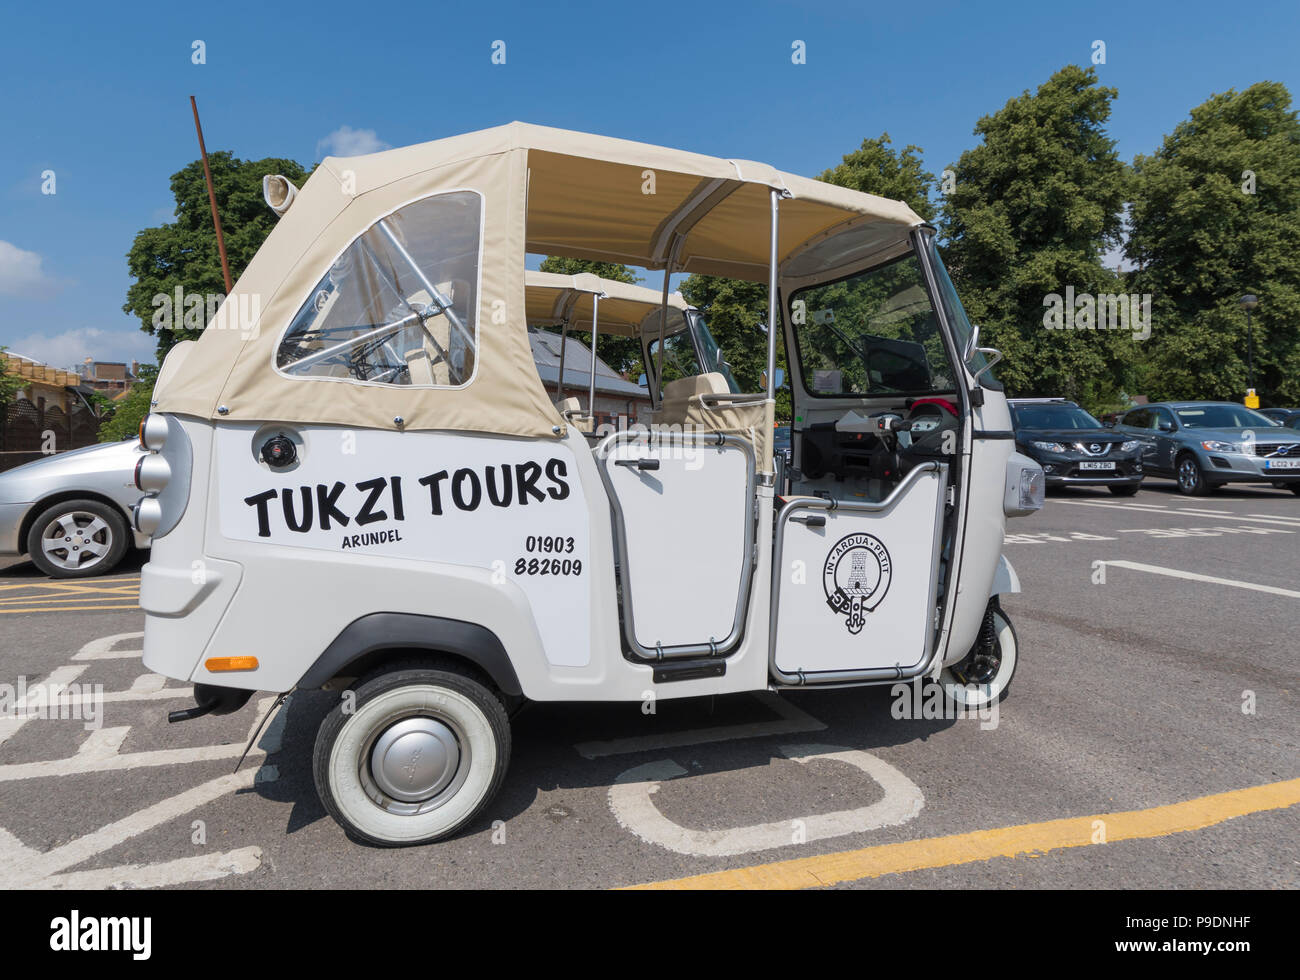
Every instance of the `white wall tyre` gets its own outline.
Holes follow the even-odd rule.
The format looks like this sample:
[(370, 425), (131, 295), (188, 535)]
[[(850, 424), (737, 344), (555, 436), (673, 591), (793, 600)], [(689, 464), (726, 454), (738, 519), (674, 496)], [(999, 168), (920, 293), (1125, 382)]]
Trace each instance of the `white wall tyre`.
[(943, 669), (941, 679), (946, 697), (956, 705), (969, 709), (978, 709), (1006, 698), (1018, 661), (1018, 639), (1008, 617), (1000, 608), (995, 607), (993, 615), (997, 641), (992, 656), (982, 655), (975, 648), (961, 661)]
[(350, 699), (342, 698), (321, 724), (314, 749), (314, 776), (322, 803), (333, 818), (357, 839), (382, 846), (403, 846), (428, 843), (450, 836), (474, 820), (496, 795), (508, 767), (511, 745), (509, 723), (501, 702), (494, 693), (471, 677), (444, 669), (404, 668), (383, 673), (359, 685), (351, 714), (346, 711)]

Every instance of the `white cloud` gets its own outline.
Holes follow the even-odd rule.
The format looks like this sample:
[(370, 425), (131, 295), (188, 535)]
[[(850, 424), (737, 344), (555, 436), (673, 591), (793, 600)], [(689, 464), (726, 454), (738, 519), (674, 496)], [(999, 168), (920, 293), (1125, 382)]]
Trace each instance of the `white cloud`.
[(41, 296), (50, 292), (56, 287), (55, 281), (45, 273), (42, 267), (42, 258), (39, 254), (21, 249), (8, 242), (0, 240), (0, 295), (29, 296)]
[(54, 367), (65, 369), (79, 367), (87, 356), (102, 361), (129, 362), (134, 359), (147, 363), (153, 362), (155, 355), (155, 340), (141, 331), (128, 329), (112, 331), (91, 327), (69, 329), (57, 335), (32, 334), (15, 340), (7, 344), (11, 353), (20, 354)]
[(373, 129), (355, 129), (346, 125), (342, 125), (316, 144), (316, 153), (318, 157), (324, 155), (345, 156), (357, 156), (376, 152), (390, 148), (390, 144), (379, 139)]

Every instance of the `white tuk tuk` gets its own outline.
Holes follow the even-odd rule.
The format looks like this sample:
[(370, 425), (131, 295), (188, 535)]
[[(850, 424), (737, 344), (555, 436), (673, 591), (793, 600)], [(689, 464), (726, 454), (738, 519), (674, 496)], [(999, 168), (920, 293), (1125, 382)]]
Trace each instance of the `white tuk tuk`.
[[(172, 720), (239, 709), (254, 690), (342, 689), (318, 733), (313, 768), (324, 807), (355, 837), (389, 846), (432, 841), (456, 832), (479, 815), (503, 781), (510, 752), (509, 711), (525, 701), (635, 701), (798, 687), (868, 685), (931, 677), (969, 706), (1003, 697), (1018, 657), (1014, 632), (997, 599), (1019, 585), (1001, 553), (1005, 519), (1042, 506), (1043, 471), (1015, 451), (1006, 401), (934, 248), (934, 232), (906, 205), (744, 162), (519, 123), (357, 158), (326, 159), (301, 189), (268, 177), (267, 200), (283, 216), (199, 341), (172, 350), (158, 379), (155, 410), (143, 423), (136, 525), (154, 539), (142, 577), (146, 666), (195, 685), (196, 704)], [(588, 425), (594, 402), (555, 405), (538, 375), (527, 336), (530, 309), (538, 320), (640, 336), (652, 405), (647, 425)], [(765, 390), (739, 392), (699, 314), (668, 294), (669, 274), (695, 272), (768, 283)], [(528, 253), (579, 257), (665, 270), (658, 308), (590, 276), (525, 286)], [(791, 465), (772, 449), (778, 330), (789, 356), (794, 431)]]

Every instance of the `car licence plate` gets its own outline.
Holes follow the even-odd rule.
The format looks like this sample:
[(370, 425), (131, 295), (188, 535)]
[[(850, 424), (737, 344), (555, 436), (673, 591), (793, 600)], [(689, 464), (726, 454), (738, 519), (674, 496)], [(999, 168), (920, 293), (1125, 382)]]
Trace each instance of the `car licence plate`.
[(1266, 469), (1272, 470), (1277, 469), (1300, 469), (1300, 459), (1270, 459), (1265, 461)]
[(1115, 463), (1112, 461), (1085, 461), (1080, 463), (1080, 470), (1115, 470)]

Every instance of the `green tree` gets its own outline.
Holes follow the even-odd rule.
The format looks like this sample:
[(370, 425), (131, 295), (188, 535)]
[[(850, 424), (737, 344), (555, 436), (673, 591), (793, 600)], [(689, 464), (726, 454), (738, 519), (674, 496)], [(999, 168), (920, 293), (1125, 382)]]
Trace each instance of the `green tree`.
[(1153, 326), (1149, 357), (1141, 373), (1142, 390), (1157, 399), (1204, 398), (1241, 400), (1247, 386), (1247, 319), (1238, 301), (1245, 292), (1257, 295), (1260, 303), (1253, 315), (1255, 386), (1265, 404), (1289, 405), (1300, 402), (1300, 164), (1300, 124), (1285, 85), (1263, 81), (1240, 92), (1217, 94), (1192, 110), (1153, 154), (1136, 158), (1130, 234), (1125, 253), (1139, 268), (1132, 276), (1135, 290), (1152, 294)]
[(123, 398), (114, 403), (112, 414), (101, 425), (98, 436), (100, 442), (113, 442), (132, 437), (138, 432), (141, 421), (151, 410), (151, 402), (158, 371), (155, 365), (140, 365), (138, 379)]
[(859, 148), (843, 157), (840, 164), (823, 172), (817, 179), (840, 186), (907, 203), (918, 215), (929, 221), (935, 216), (930, 194), (935, 184), (934, 175), (923, 168), (920, 147), (909, 144), (900, 152), (893, 150), (888, 132), (877, 139), (864, 139)]
[[(138, 231), (127, 257), (129, 271), (136, 281), (128, 289), (124, 311), (139, 317), (144, 331), (156, 336), (159, 364), (176, 341), (196, 338), (207, 323), (207, 302), (192, 314), (203, 322), (182, 323), (182, 311), (174, 311), (170, 322), (154, 322), (160, 312), (171, 308), (160, 306), (155, 298), (172, 298), (178, 286), (187, 295), (222, 295), (225, 290), (216, 238), (201, 160), (196, 160), (172, 176), (171, 188), (176, 204), (174, 221)], [(265, 174), (281, 173), (300, 187), (308, 174), (300, 164), (280, 157), (244, 162), (226, 150), (208, 155), (232, 279), (236, 281), (276, 223), (276, 216), (262, 199), (262, 179)]]
[[(567, 275), (590, 273), (605, 279), (632, 284), (641, 282), (632, 269), (624, 264), (548, 255), (539, 266), (539, 271)], [(629, 374), (634, 380), (640, 374), (642, 353), (639, 339), (608, 334), (597, 336), (597, 355), (617, 372)], [(578, 324), (570, 324), (570, 333), (584, 332)]]
[(973, 323), (980, 324), (984, 342), (1002, 350), (1006, 359), (996, 372), (1013, 395), (1064, 395), (1092, 403), (1113, 399), (1131, 373), (1136, 353), (1131, 332), (1099, 330), (1049, 330), (1044, 327), (1045, 304), (1052, 293), (1064, 297), (1067, 287), (1092, 296), (1119, 291), (1119, 276), (1101, 263), (1102, 254), (1120, 243), (1128, 172), (1105, 128), (1117, 90), (1098, 85), (1094, 69), (1068, 65), (1055, 73), (1033, 93), (1026, 91), (977, 123), (974, 131), (983, 142), (962, 154), (955, 168), (955, 184), (941, 206), (945, 261)]
[(3, 411), (9, 404), (13, 402), (19, 393), (28, 387), (30, 382), (20, 376), (11, 368), (9, 359), (5, 355), (8, 348), (0, 345), (0, 424), (3, 423), (4, 415)]

